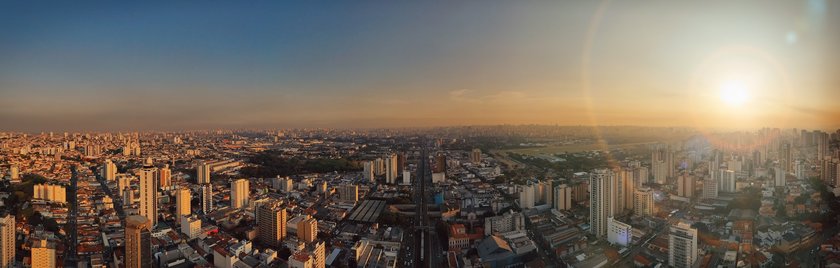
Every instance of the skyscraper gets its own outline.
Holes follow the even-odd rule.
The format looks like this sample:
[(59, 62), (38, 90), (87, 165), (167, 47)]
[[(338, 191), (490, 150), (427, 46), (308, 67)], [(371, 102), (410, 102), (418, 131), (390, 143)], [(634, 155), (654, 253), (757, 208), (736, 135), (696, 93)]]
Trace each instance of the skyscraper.
[(56, 254), (55, 245), (49, 242), (45, 239), (40, 239), (33, 242), (31, 249), (31, 268), (52, 268), (56, 267)]
[(590, 175), (589, 185), (590, 187), (590, 230), (596, 237), (601, 238), (606, 237), (608, 225), (607, 219), (613, 215), (612, 200), (612, 190), (615, 185), (615, 175), (612, 170), (604, 169), (595, 169)]
[(634, 194), (634, 216), (652, 216), (655, 212), (654, 202), (653, 197), (653, 191), (649, 188), (645, 187), (637, 190)]
[(692, 267), (696, 261), (698, 253), (697, 243), (698, 244), (697, 230), (686, 223), (682, 222), (670, 227), (669, 244), (669, 265), (676, 268), (685, 268)]
[(139, 214), (150, 221), (150, 229), (157, 225), (157, 196), (158, 184), (156, 181), (156, 177), (157, 169), (150, 166), (146, 166), (139, 171), (137, 175), (140, 177), (140, 201)]
[(133, 215), (126, 218), (125, 237), (125, 268), (139, 268), (152, 267), (151, 240), (151, 232), (150, 230), (152, 226), (151, 222), (141, 215)]
[(257, 221), (258, 219), (257, 230), (258, 240), (267, 245), (276, 247), (281, 245), (286, 233), (287, 212), (280, 201), (272, 200), (264, 203), (260, 203), (257, 207), (256, 212)]
[(107, 181), (111, 181), (116, 179), (117, 169), (116, 165), (109, 159), (106, 159), (106, 161), (103, 165), (102, 170), (102, 175)]
[(5, 268), (10, 267), (14, 267), (16, 250), (16, 244), (15, 217), (4, 211), (0, 216), (0, 267)]
[(181, 223), (182, 218), (191, 214), (191, 194), (189, 188), (185, 188), (176, 189), (176, 222)]
[(210, 213), (213, 209), (213, 192), (212, 185), (208, 183), (209, 184), (202, 184), (200, 188), (201, 190), (201, 212), (206, 215)]
[(211, 174), (210, 165), (204, 162), (200, 162), (197, 166), (196, 168), (197, 174), (197, 179), (196, 183), (199, 184), (203, 184), (210, 183), (210, 178)]
[(298, 239), (306, 243), (313, 242), (317, 237), (318, 228), (318, 224), (317, 220), (307, 215), (306, 219), (300, 221), (297, 225), (297, 235)]
[(248, 180), (244, 179), (236, 179), (231, 184), (231, 189), (230, 202), (232, 208), (241, 208), (248, 205), (249, 193), (250, 193)]

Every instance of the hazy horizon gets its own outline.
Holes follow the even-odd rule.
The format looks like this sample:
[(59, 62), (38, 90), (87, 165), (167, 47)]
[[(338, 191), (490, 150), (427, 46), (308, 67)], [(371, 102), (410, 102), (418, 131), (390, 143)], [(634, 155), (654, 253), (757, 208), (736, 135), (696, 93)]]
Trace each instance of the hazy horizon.
[(4, 4), (0, 19), (0, 79), (0, 131), (109, 131), (262, 128), (379, 128), (522, 124), (603, 126), (610, 125), (744, 129), (768, 127), (834, 130), (840, 127), (840, 69), (840, 3), (825, 1), (741, 1), (683, 2), (659, 1), (643, 4), (627, 2), (498, 2), (415, 3), (366, 2), (350, 3), (155, 3), (110, 3), (94, 5), (59, 3)]

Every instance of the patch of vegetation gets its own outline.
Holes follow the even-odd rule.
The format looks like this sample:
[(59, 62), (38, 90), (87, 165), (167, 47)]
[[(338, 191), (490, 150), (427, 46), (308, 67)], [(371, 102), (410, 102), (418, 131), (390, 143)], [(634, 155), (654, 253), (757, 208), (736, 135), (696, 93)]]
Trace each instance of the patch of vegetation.
[(307, 159), (296, 157), (291, 158), (283, 156), (281, 152), (275, 151), (264, 151), (252, 157), (249, 162), (256, 165), (251, 167), (243, 167), (239, 172), (246, 177), (258, 177), (263, 178), (310, 173), (322, 173), (338, 171), (340, 172), (361, 170), (360, 163), (344, 159)]
[(750, 188), (745, 188), (729, 205), (729, 209), (749, 209), (753, 210), (758, 211), (761, 205), (761, 191), (757, 188), (752, 187)]
[(540, 168), (548, 170), (552, 170), (558, 173), (562, 176), (570, 177), (572, 173), (584, 171), (584, 172), (588, 172), (594, 169), (608, 167), (607, 159), (603, 155), (593, 156), (586, 156), (575, 154), (568, 154), (560, 156), (567, 161), (553, 162), (543, 158), (535, 157), (529, 157), (519, 154), (508, 154), (511, 158), (517, 161)]

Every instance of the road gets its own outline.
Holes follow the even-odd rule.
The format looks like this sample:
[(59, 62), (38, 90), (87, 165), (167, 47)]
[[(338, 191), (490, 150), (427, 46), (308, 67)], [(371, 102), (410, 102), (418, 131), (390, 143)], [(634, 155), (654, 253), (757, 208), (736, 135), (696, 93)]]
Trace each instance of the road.
[(428, 200), (432, 200), (432, 193), (426, 191), (427, 184), (431, 183), (431, 171), (429, 163), (428, 143), (424, 143), (418, 163), (414, 196), (416, 207), (418, 210), (413, 220), (414, 226), (410, 236), (406, 240), (406, 244), (412, 246), (410, 251), (406, 246), (404, 258), (410, 256), (411, 261), (403, 264), (406, 266), (413, 267), (440, 267), (445, 265), (445, 258), (440, 240), (434, 229), (435, 222), (428, 217), (428, 208), (426, 205)]
[(94, 167), (90, 168), (97, 180), (100, 184), (103, 192), (111, 198), (114, 204), (114, 208), (121, 220), (124, 221), (126, 217), (123, 208), (123, 203), (121, 197), (122, 196), (114, 195), (109, 187), (107, 182), (103, 176), (98, 172), (98, 168)]
[(67, 251), (67, 255), (65, 258), (65, 267), (76, 267), (78, 258), (77, 254), (78, 236), (77, 228), (78, 208), (77, 190), (78, 184), (78, 179), (77, 166), (73, 165), (71, 168), (71, 182), (70, 189), (68, 189), (70, 209), (67, 222), (68, 240)]

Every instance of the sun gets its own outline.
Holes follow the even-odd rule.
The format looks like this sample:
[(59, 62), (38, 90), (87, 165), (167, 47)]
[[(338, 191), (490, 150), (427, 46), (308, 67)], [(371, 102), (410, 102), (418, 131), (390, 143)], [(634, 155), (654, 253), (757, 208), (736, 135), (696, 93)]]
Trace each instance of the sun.
[(749, 101), (750, 97), (749, 91), (749, 87), (743, 81), (735, 80), (731, 80), (733, 81), (728, 81), (722, 84), (720, 88), (720, 97), (723, 102), (728, 105), (732, 107), (741, 107)]

